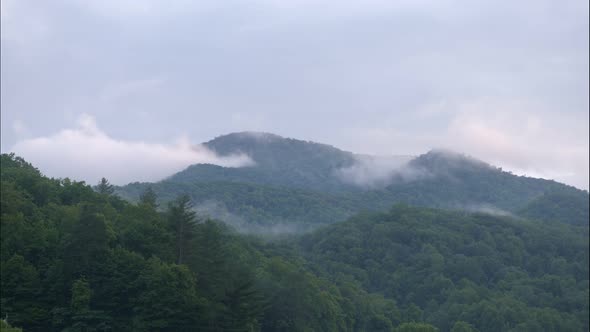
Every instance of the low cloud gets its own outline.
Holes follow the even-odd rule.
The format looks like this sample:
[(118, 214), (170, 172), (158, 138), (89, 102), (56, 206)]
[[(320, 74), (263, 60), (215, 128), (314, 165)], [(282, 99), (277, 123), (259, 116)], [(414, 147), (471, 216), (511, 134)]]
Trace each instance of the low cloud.
[(179, 171), (190, 165), (202, 163), (213, 164), (225, 167), (241, 167), (255, 164), (247, 155), (239, 154), (220, 157), (202, 145), (193, 145), (185, 138), (181, 138), (174, 144), (157, 144), (140, 141), (132, 141), (118, 140), (101, 131), (92, 116), (82, 115), (78, 121), (78, 127), (71, 129), (64, 129), (53, 135), (26, 139), (17, 142), (10, 150), (30, 162), (41, 170), (46, 176), (62, 178), (66, 177), (86, 181), (91, 184), (97, 183), (101, 177), (105, 177), (115, 184), (120, 185), (135, 181), (146, 182), (158, 181)]
[[(589, 151), (588, 128), (588, 113), (581, 115), (571, 112), (556, 113), (554, 106), (526, 99), (485, 97), (487, 98), (474, 98), (446, 99), (427, 104), (417, 110), (413, 118), (407, 122), (386, 121), (372, 126), (347, 128), (351, 140), (344, 147), (354, 151), (361, 151), (375, 153), (413, 153), (420, 154), (435, 148), (442, 148), (466, 154), (516, 174), (551, 179), (588, 190)], [(436, 122), (442, 125), (431, 126)]]
[(224, 203), (213, 200), (205, 200), (194, 206), (194, 210), (201, 216), (218, 220), (226, 224), (239, 233), (266, 236), (272, 236), (294, 234), (299, 234), (308, 232), (320, 226), (321, 225), (314, 225), (297, 223), (293, 223), (282, 221), (261, 220), (257, 223), (252, 223), (247, 221), (239, 215), (234, 214), (229, 211)]
[(508, 217), (515, 217), (512, 213), (501, 209), (489, 204), (472, 204), (470, 205), (466, 205), (457, 207), (458, 209), (465, 210), (470, 212), (487, 214), (495, 216)]
[(403, 181), (412, 181), (427, 176), (423, 171), (410, 166), (408, 163), (413, 157), (409, 156), (375, 156), (359, 155), (353, 165), (339, 169), (335, 172), (336, 176), (340, 178), (344, 182), (366, 188), (375, 188), (387, 186), (394, 180)]

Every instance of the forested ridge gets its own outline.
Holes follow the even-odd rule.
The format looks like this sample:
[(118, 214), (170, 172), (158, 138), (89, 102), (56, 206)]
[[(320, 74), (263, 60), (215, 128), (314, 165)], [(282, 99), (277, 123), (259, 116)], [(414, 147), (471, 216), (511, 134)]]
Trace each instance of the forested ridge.
[[(1, 156), (1, 315), (10, 325), (29, 331), (455, 331), (588, 331), (588, 223), (583, 223), (583, 200), (573, 200), (573, 205), (545, 218), (536, 218), (546, 199), (558, 206), (573, 192), (556, 188), (521, 208), (530, 219), (396, 205), (384, 213), (365, 213), (302, 235), (265, 238), (240, 234), (225, 224), (194, 214), (192, 197), (181, 190), (163, 200), (150, 186), (142, 187), (134, 204), (119, 198), (106, 179), (95, 188), (81, 182), (44, 177), (36, 168), (14, 155)], [(273, 209), (288, 208), (309, 191), (295, 189), (273, 193), (276, 187), (267, 187), (276, 202)], [(319, 209), (339, 206), (327, 196), (313, 192), (321, 199), (310, 198)], [(247, 197), (257, 190), (255, 186), (239, 195)], [(339, 201), (342, 208), (355, 202)], [(225, 189), (232, 196), (231, 183)]]
[[(246, 223), (267, 226), (287, 223), (307, 229), (320, 225), (342, 221), (362, 211), (381, 211), (389, 209), (395, 203), (447, 209), (497, 211), (542, 221), (561, 221), (578, 224), (588, 224), (588, 192), (550, 180), (518, 176), (473, 158), (449, 151), (434, 150), (413, 159), (400, 169), (387, 172), (381, 167), (365, 169), (361, 160), (359, 170), (367, 175), (377, 172), (384, 173), (377, 186), (359, 186), (346, 181), (340, 172), (359, 165), (359, 156), (327, 145), (287, 138), (265, 133), (234, 133), (216, 138), (203, 144), (221, 156), (243, 153), (252, 158), (254, 164), (246, 167), (232, 168), (202, 164), (193, 165), (157, 183), (132, 183), (115, 189), (116, 193), (127, 200), (137, 202), (142, 192), (152, 187), (162, 202), (174, 200), (179, 194), (188, 194), (198, 210), (226, 221), (238, 219)], [(547, 208), (545, 202), (550, 202), (551, 207)]]

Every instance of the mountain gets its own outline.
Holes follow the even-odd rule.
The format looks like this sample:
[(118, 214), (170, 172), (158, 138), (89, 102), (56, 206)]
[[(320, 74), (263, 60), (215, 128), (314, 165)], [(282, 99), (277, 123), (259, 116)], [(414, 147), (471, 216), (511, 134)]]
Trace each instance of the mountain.
[(554, 181), (515, 175), (476, 159), (450, 151), (440, 150), (433, 150), (416, 158), (409, 162), (408, 168), (416, 174), (413, 181), (398, 181), (388, 186), (386, 190), (395, 200), (423, 206), (466, 209), (475, 209), (486, 206), (513, 212), (517, 211), (532, 200), (548, 192), (563, 192), (579, 198), (588, 198), (588, 193)]
[(230, 182), (252, 183), (266, 185), (287, 187), (326, 192), (335, 192), (355, 188), (340, 181), (333, 173), (338, 169), (351, 166), (355, 163), (355, 157), (352, 153), (343, 151), (328, 145), (286, 138), (267, 133), (247, 132), (241, 132), (218, 137), (203, 144), (208, 148), (221, 156), (243, 153), (250, 156), (256, 164), (250, 167), (234, 168), (226, 168), (213, 165), (194, 165), (170, 177), (167, 181), (183, 183), (229, 181)]
[(590, 210), (588, 196), (574, 192), (563, 192), (557, 191), (555, 192), (547, 192), (531, 201), (518, 211), (518, 214), (531, 219), (548, 221), (559, 220), (563, 220), (575, 225), (587, 225), (590, 218), (589, 211)]
[[(12, 325), (27, 331), (328, 331), (393, 332), (589, 331), (589, 253), (588, 224), (554, 222), (561, 217), (576, 217), (578, 199), (561, 192), (550, 192), (532, 201), (525, 211), (532, 213), (542, 206), (549, 217), (545, 222), (478, 212), (453, 211), (396, 204), (384, 212), (356, 214), (349, 219), (292, 236), (260, 237), (241, 234), (214, 220), (195, 218), (186, 199), (178, 199), (160, 212), (152, 199), (146, 196), (136, 205), (112, 194), (108, 185), (98, 192), (82, 182), (45, 178), (36, 168), (15, 155), (0, 156), (0, 315), (3, 319), (1, 331)], [(460, 161), (461, 170), (490, 168), (478, 161)], [(214, 188), (231, 196), (247, 185), (234, 182), (235, 187)], [(269, 187), (272, 196), (296, 195), (296, 191)], [(435, 160), (434, 165), (447, 172), (456, 166)], [(277, 206), (289, 219), (291, 201)], [(324, 207), (335, 206), (336, 201), (320, 201)], [(415, 161), (419, 163), (439, 157), (431, 155)]]
[[(588, 193), (554, 181), (515, 175), (476, 159), (452, 151), (434, 150), (416, 157), (398, 156), (385, 157), (360, 155), (338, 149), (328, 145), (282, 137), (267, 133), (243, 132), (221, 136), (203, 144), (208, 148), (222, 156), (238, 153), (248, 154), (254, 162), (252, 166), (233, 168), (200, 164), (194, 165), (157, 183), (134, 183), (117, 188), (118, 195), (135, 202), (142, 192), (151, 186), (164, 204), (183, 192), (190, 195), (198, 211), (229, 222), (245, 230), (249, 224), (264, 227), (281, 224), (296, 224), (305, 228), (315, 225), (340, 221), (360, 211), (379, 211), (388, 209), (393, 203), (405, 203), (416, 206), (479, 211), (539, 219), (551, 218), (558, 221), (571, 222), (568, 214), (557, 214), (540, 218), (533, 211), (540, 208), (529, 204), (548, 193), (561, 193), (575, 198), (572, 202), (581, 212), (589, 210), (583, 202), (588, 200)], [(574, 223), (580, 223), (579, 215)]]

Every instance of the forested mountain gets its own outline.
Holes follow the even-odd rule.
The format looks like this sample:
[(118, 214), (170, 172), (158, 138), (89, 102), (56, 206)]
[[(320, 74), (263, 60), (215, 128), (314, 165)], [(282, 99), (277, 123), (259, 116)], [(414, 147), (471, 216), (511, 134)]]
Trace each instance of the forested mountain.
[[(589, 257), (588, 224), (556, 222), (569, 207), (559, 210), (546, 222), (512, 217), (396, 205), (384, 213), (360, 213), (348, 220), (295, 236), (263, 238), (236, 233), (227, 225), (195, 215), (189, 195), (180, 195), (163, 204), (154, 191), (146, 190), (134, 204), (113, 195), (114, 189), (105, 179), (94, 189), (86, 184), (65, 179), (48, 179), (26, 161), (12, 155), (1, 155), (0, 315), (8, 321), (0, 324), (3, 332), (9, 324), (27, 331), (440, 331), (587, 331), (589, 308)], [(549, 194), (538, 201), (548, 200), (558, 205), (569, 196)], [(539, 212), (536, 200), (527, 207), (527, 213)], [(321, 201), (327, 206), (334, 202)]]
[(493, 212), (530, 217), (542, 213), (542, 204), (532, 204), (545, 195), (564, 195), (574, 198), (569, 201), (576, 215), (572, 216), (569, 209), (537, 219), (557, 219), (564, 222), (583, 223), (583, 211), (588, 211), (588, 193), (554, 181), (517, 176), (475, 159), (451, 151), (435, 150), (411, 159), (401, 156), (389, 160), (383, 157), (360, 156), (327, 145), (285, 138), (273, 134), (244, 132), (221, 136), (204, 144), (219, 155), (246, 154), (252, 158), (254, 165), (240, 168), (229, 168), (212, 165), (194, 165), (157, 183), (133, 183), (115, 190), (120, 196), (132, 201), (137, 201), (141, 193), (151, 186), (164, 203), (183, 193), (188, 194), (200, 211), (235, 224), (263, 227), (288, 224), (292, 230), (294, 224), (305, 230), (316, 225), (341, 221), (360, 211), (382, 211), (396, 202), (419, 206)]
[(113, 195), (108, 185), (102, 186), (103, 192), (96, 192), (84, 183), (45, 178), (34, 167), (17, 157), (2, 154), (1, 165), (0, 302), (0, 315), (13, 325), (28, 331), (351, 331), (378, 331), (406, 321), (400, 314), (394, 300), (368, 293), (356, 284), (339, 286), (313, 273), (294, 247), (284, 247), (236, 234), (220, 223), (195, 216), (186, 195), (179, 197), (158, 213), (153, 194), (145, 193), (138, 204), (130, 204)]
[(345, 222), (332, 225), (301, 238), (298, 242), (305, 257), (319, 274), (338, 281), (356, 281), (367, 291), (379, 293), (396, 300), (399, 307), (413, 311), (417, 320), (424, 320), (448, 332), (456, 321), (465, 321), (481, 331), (588, 331), (588, 300), (589, 252), (588, 227), (573, 227), (561, 224), (541, 224), (508, 217), (500, 217), (487, 214), (452, 212), (396, 205), (390, 212), (357, 216)]
[(338, 191), (355, 188), (343, 182), (332, 173), (336, 170), (354, 165), (355, 157), (352, 153), (343, 151), (328, 145), (285, 138), (269, 133), (242, 132), (221, 136), (203, 144), (222, 157), (238, 153), (243, 153), (251, 157), (256, 164), (250, 167), (232, 168), (227, 168), (211, 165), (194, 165), (170, 177), (167, 181), (179, 183), (210, 182), (226, 181), (286, 187), (325, 192)]

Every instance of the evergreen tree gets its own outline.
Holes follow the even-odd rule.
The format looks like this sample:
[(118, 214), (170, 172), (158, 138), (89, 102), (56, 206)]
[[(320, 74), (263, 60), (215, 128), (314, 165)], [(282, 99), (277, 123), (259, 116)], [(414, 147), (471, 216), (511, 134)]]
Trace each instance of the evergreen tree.
[(169, 208), (169, 214), (170, 222), (175, 232), (176, 236), (177, 260), (177, 264), (183, 264), (189, 241), (193, 237), (196, 218), (196, 214), (192, 209), (192, 204), (189, 196), (185, 194), (179, 196), (176, 200), (170, 203)]
[(103, 177), (100, 181), (96, 188), (97, 192), (98, 192), (101, 194), (108, 195), (112, 195), (114, 192), (114, 186), (110, 184), (108, 180), (107, 179)]
[(67, 277), (72, 277), (76, 278), (85, 275), (90, 277), (95, 272), (100, 270), (100, 264), (106, 259), (112, 234), (110, 229), (104, 216), (101, 212), (101, 207), (94, 204), (85, 203), (82, 207), (78, 223), (72, 228), (72, 233), (66, 240), (66, 244), (64, 250), (64, 260)]
[(157, 196), (153, 190), (151, 186), (149, 186), (140, 196), (140, 204), (143, 204), (151, 207), (156, 210), (158, 206), (157, 201)]

